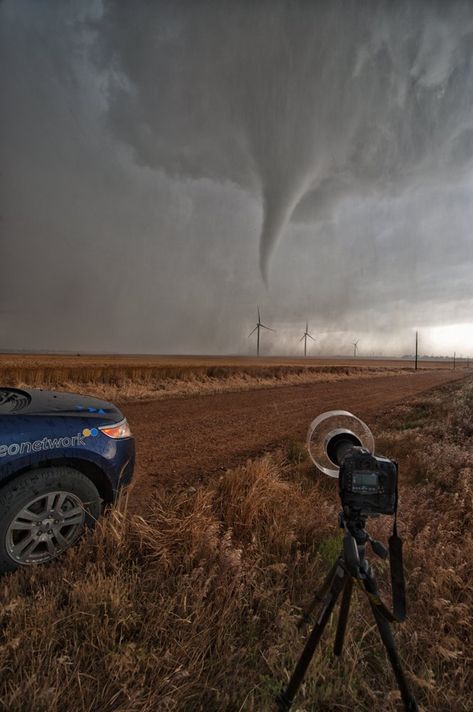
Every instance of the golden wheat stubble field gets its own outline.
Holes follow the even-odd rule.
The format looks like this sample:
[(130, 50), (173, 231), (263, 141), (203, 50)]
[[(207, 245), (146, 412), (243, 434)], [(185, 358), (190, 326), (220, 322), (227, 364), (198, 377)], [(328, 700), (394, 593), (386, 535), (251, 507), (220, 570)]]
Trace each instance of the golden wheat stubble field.
[[(397, 375), (413, 371), (413, 364), (409, 360), (341, 359), (264, 358), (197, 356), (148, 356), (26, 355), (0, 354), (0, 382), (10, 386), (21, 385), (69, 390), (79, 390), (84, 393), (93, 393), (108, 399), (124, 401), (210, 394), (286, 385), (342, 380), (355, 376), (371, 378), (380, 375)], [(429, 360), (421, 363), (421, 370), (452, 370), (452, 363)]]
[[(357, 367), (374, 367), (404, 369), (413, 367), (413, 361), (409, 359), (367, 358), (359, 357), (355, 358), (347, 357), (320, 358), (284, 357), (279, 356), (269, 357), (263, 356), (259, 358), (249, 356), (171, 355), (134, 355), (40, 354), (0, 354), (0, 369), (10, 368), (30, 370), (53, 369), (60, 371), (68, 369), (131, 368), (139, 369), (153, 368), (168, 373), (217, 368), (248, 369), (274, 368), (289, 366), (298, 367), (302, 366), (315, 367), (334, 366)], [(452, 368), (452, 364), (444, 360), (427, 359), (419, 362), (422, 369)]]

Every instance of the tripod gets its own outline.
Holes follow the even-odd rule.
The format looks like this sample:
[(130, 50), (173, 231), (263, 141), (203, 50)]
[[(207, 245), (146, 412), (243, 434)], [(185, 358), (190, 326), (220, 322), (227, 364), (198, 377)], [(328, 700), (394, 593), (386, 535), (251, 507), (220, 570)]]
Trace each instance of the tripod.
[(365, 557), (366, 542), (370, 542), (375, 554), (383, 558), (387, 558), (388, 552), (381, 543), (372, 539), (364, 528), (366, 519), (360, 516), (348, 519), (341, 513), (339, 525), (345, 529), (342, 551), (333, 566), (302, 619), (300, 625), (309, 621), (318, 603), (322, 603), (320, 612), (289, 682), (276, 699), (278, 709), (282, 712), (289, 711), (339, 596), (343, 591), (334, 645), (334, 654), (340, 656), (342, 652), (354, 580), (364, 591), (368, 598), (379, 632), (397, 681), (406, 712), (418, 712), (418, 707), (415, 699), (409, 689), (396, 648), (392, 632), (389, 623), (396, 620), (380, 599), (377, 584), (373, 570)]

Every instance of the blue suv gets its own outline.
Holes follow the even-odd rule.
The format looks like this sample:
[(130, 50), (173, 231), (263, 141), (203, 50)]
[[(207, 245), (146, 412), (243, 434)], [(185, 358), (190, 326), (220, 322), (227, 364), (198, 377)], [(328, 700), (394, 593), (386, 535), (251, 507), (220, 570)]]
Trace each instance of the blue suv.
[(41, 390), (23, 390), (12, 388), (0, 388), (0, 573), (12, 571), (19, 567), (51, 560), (76, 541), (85, 528), (93, 525), (101, 513), (103, 504), (113, 502), (121, 486), (129, 482), (133, 473), (135, 453), (134, 441), (127, 422), (122, 413), (112, 404), (87, 396)]

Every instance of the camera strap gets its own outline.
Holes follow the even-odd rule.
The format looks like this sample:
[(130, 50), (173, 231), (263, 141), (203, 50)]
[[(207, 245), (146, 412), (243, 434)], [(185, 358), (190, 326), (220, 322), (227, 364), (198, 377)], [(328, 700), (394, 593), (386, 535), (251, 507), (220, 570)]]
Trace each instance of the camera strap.
[(377, 602), (373, 601), (379, 606), (384, 617), (391, 622), (403, 622), (406, 618), (406, 598), (402, 548), (403, 544), (402, 539), (398, 536), (397, 525), (398, 485), (398, 479), (396, 476), (396, 489), (395, 506), (392, 535), (390, 536), (388, 541), (392, 597), (393, 607), (392, 613), (377, 595)]
[(376, 607), (386, 620), (392, 623), (396, 622), (401, 624), (406, 618), (406, 600), (404, 574), (403, 567), (402, 540), (397, 533), (397, 524), (395, 520), (393, 527), (393, 532), (389, 539), (389, 552), (392, 598), (393, 608), (392, 613), (382, 600), (378, 592), (370, 592), (363, 586), (360, 578), (354, 578), (361, 590)]
[(393, 532), (389, 539), (389, 553), (393, 607), (393, 617), (395, 621), (400, 622), (404, 621), (406, 617), (406, 599), (402, 549), (403, 543), (397, 532), (396, 514), (393, 527)]
[(398, 536), (397, 527), (398, 487), (398, 477), (396, 477), (396, 493), (394, 517), (392, 534), (389, 539), (389, 555), (393, 604), (393, 617), (395, 621), (400, 622), (404, 621), (406, 617), (406, 598), (402, 548), (403, 544), (402, 539)]
[(368, 597), (386, 619), (391, 623), (395, 622), (400, 623), (406, 619), (406, 598), (402, 548), (403, 544), (402, 539), (398, 536), (397, 527), (397, 504), (398, 500), (397, 483), (396, 477), (396, 501), (394, 515), (392, 535), (388, 538), (391, 584), (393, 608), (392, 612), (387, 607), (377, 592), (373, 593), (368, 592), (361, 584), (360, 580), (357, 581), (361, 589)]

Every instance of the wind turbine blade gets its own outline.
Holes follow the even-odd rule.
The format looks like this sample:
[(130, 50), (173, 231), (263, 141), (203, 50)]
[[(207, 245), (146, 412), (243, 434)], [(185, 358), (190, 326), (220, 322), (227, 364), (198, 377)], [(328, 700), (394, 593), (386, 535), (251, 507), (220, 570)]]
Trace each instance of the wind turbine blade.
[(273, 328), (265, 326), (265, 325), (261, 323), (260, 325), (261, 327), (274, 332), (275, 330)]
[(257, 330), (258, 326), (256, 326), (250, 333), (248, 336), (248, 338)]
[(308, 321), (306, 321), (306, 332), (308, 332)]
[(305, 338), (305, 334), (299, 339), (299, 343), (300, 342)]
[(314, 341), (317, 340), (308, 333), (307, 336), (312, 340)]
[(260, 316), (260, 311), (259, 306), (257, 306), (258, 320), (259, 323), (261, 321)]

